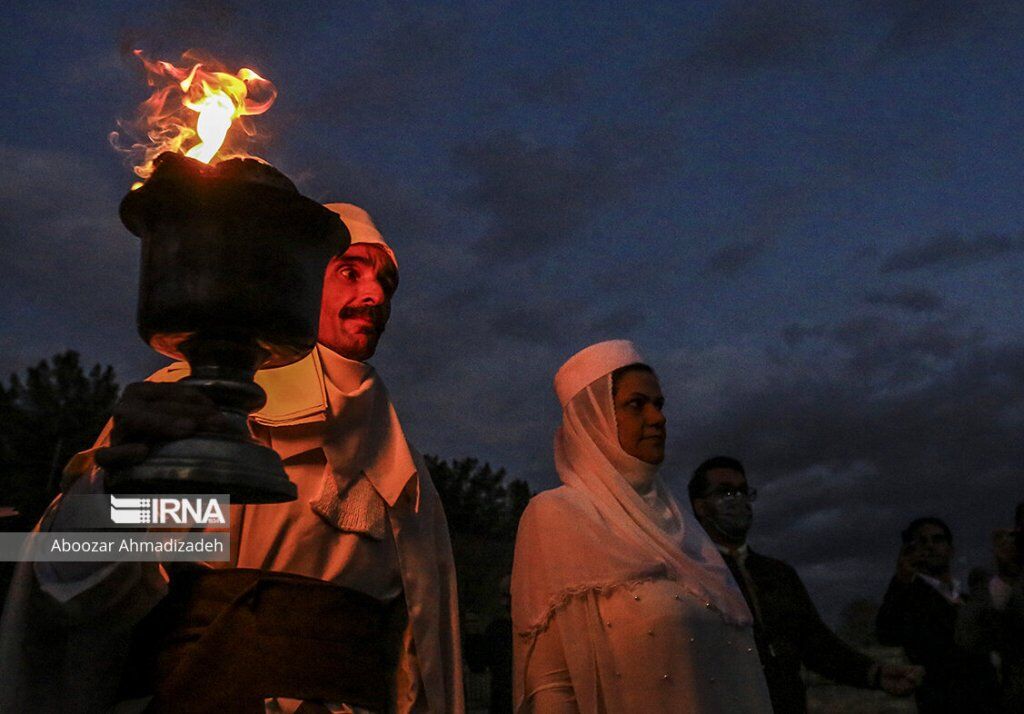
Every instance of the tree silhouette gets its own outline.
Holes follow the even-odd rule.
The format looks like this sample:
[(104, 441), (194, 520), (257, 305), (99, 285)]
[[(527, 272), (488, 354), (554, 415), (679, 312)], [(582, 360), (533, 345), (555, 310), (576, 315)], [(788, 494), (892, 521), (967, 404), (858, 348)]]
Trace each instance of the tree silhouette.
[(489, 539), (514, 541), (515, 533), (519, 518), (531, 495), (528, 484), (521, 480), (513, 480), (505, 484), (506, 472), (504, 468), (493, 470), (489, 463), (480, 464), (478, 458), (444, 461), (435, 456), (425, 456), (432, 479), (440, 494), (451, 530), (461, 534), (468, 534)]
[(498, 597), (501, 578), (510, 572), (518, 521), (532, 494), (528, 484), (521, 479), (506, 480), (507, 472), (502, 468), (495, 470), (487, 463), (480, 465), (479, 459), (467, 458), (459, 460), (444, 461), (435, 456), (425, 455), (430, 475), (439, 492), (449, 524), (459, 585), (460, 603), (463, 609), (481, 615), (498, 615), (501, 608)]
[(33, 522), (58, 491), (62, 467), (75, 452), (89, 447), (101, 429), (115, 402), (119, 391), (113, 368), (96, 364), (86, 374), (77, 352), (69, 350), (28, 368), (24, 378), (12, 373), (7, 385), (0, 384), (0, 471), (0, 506), (16, 506), (26, 521)]

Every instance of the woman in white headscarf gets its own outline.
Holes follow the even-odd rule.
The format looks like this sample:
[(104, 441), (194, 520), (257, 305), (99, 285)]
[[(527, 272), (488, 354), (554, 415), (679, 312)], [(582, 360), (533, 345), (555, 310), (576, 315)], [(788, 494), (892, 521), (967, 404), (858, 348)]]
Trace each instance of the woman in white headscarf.
[(563, 409), (563, 421), (555, 437), (555, 460), (562, 487), (536, 495), (525, 511), (518, 531), (512, 586), (512, 614), (515, 633), (515, 710), (519, 712), (731, 712), (771, 712), (770, 702), (753, 637), (750, 611), (716, 548), (693, 520), (685, 517), (656, 472), (664, 456), (665, 428), (662, 394), (656, 376), (630, 341), (616, 340), (590, 346), (569, 359), (555, 375), (555, 389)]

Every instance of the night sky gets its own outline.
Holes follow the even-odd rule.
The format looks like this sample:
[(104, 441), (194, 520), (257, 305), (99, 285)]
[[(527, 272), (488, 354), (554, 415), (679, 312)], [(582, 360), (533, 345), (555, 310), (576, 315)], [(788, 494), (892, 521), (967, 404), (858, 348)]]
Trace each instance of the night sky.
[(988, 561), (988, 532), (1009, 522), (1023, 486), (1024, 330), (1019, 293), (1024, 265), (1024, 3), (996, 0), (845, 0), (805, 2), (576, 3), (379, 3), (135, 2), (5, 4), (0, 40), (3, 121), (0, 125), (0, 374), (7, 374), (70, 347), (87, 361), (113, 364), (124, 384), (163, 364), (134, 333), (138, 243), (118, 222), (116, 206), (134, 178), (106, 137), (149, 94), (132, 48), (174, 61), (190, 46), (207, 50), (235, 68), (247, 65), (274, 81), (281, 93), (275, 106), (255, 123), (265, 137), (259, 152), (317, 200), (354, 202), (369, 209), (398, 254), (402, 278), (391, 323), (374, 362), (387, 382), (407, 432), (420, 450), (448, 458), (475, 455), (542, 489), (557, 485), (550, 442), (560, 414), (550, 385), (553, 373), (571, 353), (599, 339), (630, 337), (647, 353), (668, 397), (669, 457), (662, 472), (683, 496), (688, 475), (701, 459), (721, 452), (742, 458), (762, 497), (755, 505), (754, 547), (793, 562), (829, 621), (854, 597), (880, 598), (895, 562), (899, 531), (911, 517), (931, 513), (949, 519), (958, 542), (957, 574)]

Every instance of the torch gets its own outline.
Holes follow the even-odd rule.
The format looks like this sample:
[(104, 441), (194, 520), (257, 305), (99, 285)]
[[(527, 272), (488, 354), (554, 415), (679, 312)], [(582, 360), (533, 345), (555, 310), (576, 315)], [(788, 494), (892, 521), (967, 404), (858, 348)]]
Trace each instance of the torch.
[[(301, 194), (287, 177), (266, 163), (223, 148), (238, 118), (266, 111), (277, 94), (272, 85), (248, 68), (233, 75), (196, 62), (190, 69), (144, 59), (155, 92), (141, 112), (148, 143), (134, 146), (144, 157), (136, 172), (146, 181), (136, 184), (120, 204), (121, 221), (142, 242), (137, 324), (141, 337), (157, 352), (189, 363), (190, 375), (181, 381), (208, 395), (222, 413), (228, 428), (157, 445), (142, 463), (107, 476), (107, 488), (113, 493), (226, 493), (237, 503), (264, 503), (294, 500), (296, 492), (275, 452), (251, 439), (247, 417), (265, 403), (266, 395), (253, 380), (256, 370), (287, 365), (306, 356), (315, 345), (324, 271), (332, 255), (348, 247), (349, 233), (337, 215)], [(260, 103), (251, 98), (253, 89), (265, 96)]]

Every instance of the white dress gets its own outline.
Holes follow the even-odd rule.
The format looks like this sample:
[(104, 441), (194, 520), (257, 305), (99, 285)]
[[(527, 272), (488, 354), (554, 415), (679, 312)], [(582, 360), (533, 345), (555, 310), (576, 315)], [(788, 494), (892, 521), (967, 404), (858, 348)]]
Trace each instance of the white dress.
[(644, 361), (628, 343), (614, 341), (588, 347), (566, 362), (555, 377), (555, 388), (563, 407), (563, 419), (555, 438), (555, 466), (563, 486), (535, 495), (522, 516), (518, 530), (511, 588), (515, 670), (513, 683), (515, 711), (545, 714), (663, 712), (770, 714), (770, 697), (753, 639), (752, 616), (720, 553), (701, 528), (688, 518), (657, 474), (658, 466), (627, 454), (619, 442), (614, 401), (614, 370)]
[[(616, 589), (568, 604), (567, 609), (590, 608), (599, 620), (613, 672), (607, 682), (602, 676), (602, 689), (615, 689), (615, 695), (599, 699), (609, 712), (612, 699), (619, 701), (625, 711), (652, 712), (763, 713), (771, 710), (751, 627), (727, 624), (720, 616), (670, 580), (661, 579)], [(527, 709), (537, 712), (562, 712), (579, 711), (563, 654), (563, 639), (587, 635), (572, 632), (563, 613), (555, 613), (549, 628), (538, 636), (527, 674)]]

